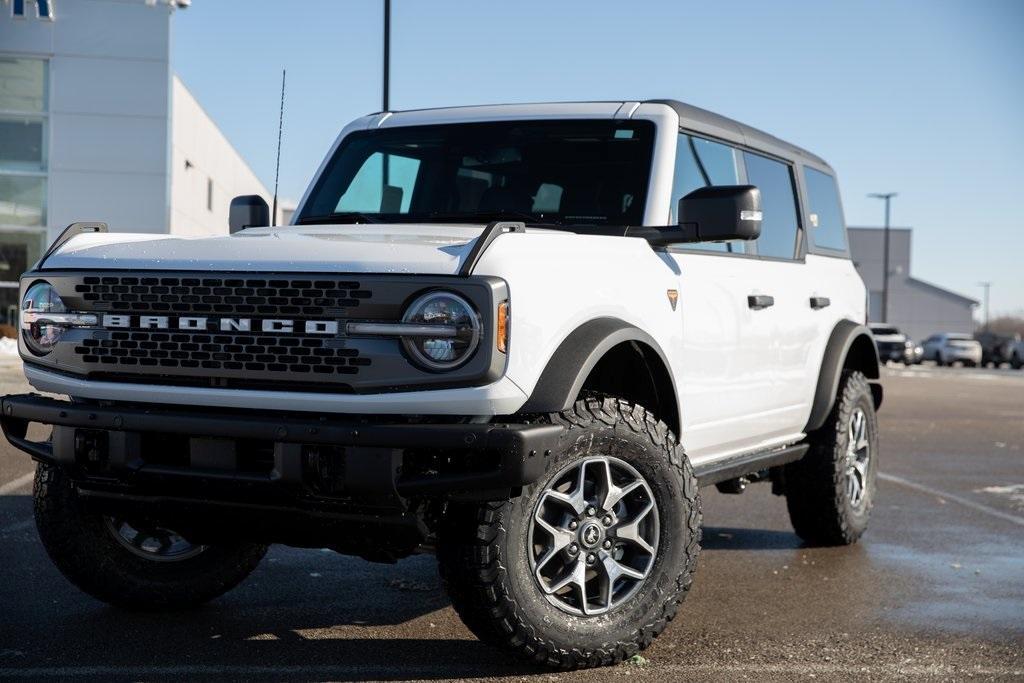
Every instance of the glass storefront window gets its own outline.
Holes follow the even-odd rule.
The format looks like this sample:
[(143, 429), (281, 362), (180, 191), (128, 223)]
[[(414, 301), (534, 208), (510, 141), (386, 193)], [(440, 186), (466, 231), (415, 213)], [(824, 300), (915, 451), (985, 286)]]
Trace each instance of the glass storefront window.
[(47, 168), (47, 61), (38, 59), (0, 57), (0, 225), (25, 226), (41, 226), (45, 224), (45, 172)]
[(33, 113), (43, 113), (47, 111), (46, 60), (5, 57), (0, 56), (0, 110)]
[(46, 171), (46, 157), (44, 149), (44, 121), (39, 118), (34, 119), (29, 117), (0, 114), (0, 171)]
[(45, 177), (9, 175), (0, 174), (0, 225), (24, 227), (44, 227), (46, 223), (46, 181)]
[(13, 338), (17, 336), (19, 301), (18, 302), (19, 289), (18, 282), (20, 275), (32, 266), (41, 256), (44, 241), (42, 233), (0, 233), (0, 336)]

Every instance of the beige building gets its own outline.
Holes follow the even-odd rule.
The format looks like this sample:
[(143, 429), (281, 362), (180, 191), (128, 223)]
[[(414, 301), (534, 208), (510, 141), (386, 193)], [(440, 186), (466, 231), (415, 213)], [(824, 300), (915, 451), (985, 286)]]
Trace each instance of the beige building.
[[(975, 326), (972, 312), (978, 301), (911, 276), (911, 246), (912, 230), (908, 228), (891, 228), (890, 235), (888, 317), (885, 321), (899, 328), (913, 339), (921, 340), (937, 332), (954, 332), (973, 333)], [(873, 322), (882, 322), (883, 259), (884, 255), (884, 230), (877, 228), (850, 227), (848, 231), (851, 255), (855, 265), (869, 291), (869, 319)]]

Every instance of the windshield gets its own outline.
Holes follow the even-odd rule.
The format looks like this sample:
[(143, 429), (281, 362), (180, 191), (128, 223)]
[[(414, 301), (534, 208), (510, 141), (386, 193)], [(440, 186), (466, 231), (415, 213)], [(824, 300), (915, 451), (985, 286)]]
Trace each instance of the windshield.
[(407, 127), (359, 132), (347, 136), (324, 169), (297, 222), (474, 221), (504, 219), (553, 224), (641, 225), (650, 171), (654, 136), (654, 124), (643, 121), (552, 121), (502, 122)]

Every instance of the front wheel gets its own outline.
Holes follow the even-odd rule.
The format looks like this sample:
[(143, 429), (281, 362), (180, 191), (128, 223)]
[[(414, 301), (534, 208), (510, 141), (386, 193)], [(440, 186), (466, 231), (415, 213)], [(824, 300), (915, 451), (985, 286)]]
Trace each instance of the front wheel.
[(611, 397), (593, 397), (552, 418), (566, 427), (562, 443), (549, 462), (546, 475), (538, 483), (525, 487), (519, 497), (482, 504), (453, 504), (447, 509), (438, 552), (441, 574), (456, 611), (479, 639), (535, 662), (566, 670), (621, 662), (649, 645), (671, 620), (689, 588), (699, 549), (701, 512), (697, 484), (687, 458), (671, 432), (642, 407)]
[(857, 541), (867, 528), (875, 494), (878, 459), (878, 426), (870, 387), (863, 373), (847, 371), (843, 374), (833, 408), (825, 424), (807, 437), (811, 448), (801, 460), (786, 465), (784, 470), (785, 490), (789, 515), (795, 531), (807, 544), (831, 546), (852, 544)]
[(41, 464), (37, 468), (34, 487), (35, 518), (41, 540), (53, 562), (66, 578), (83, 591), (104, 602), (131, 609), (154, 610), (193, 606), (217, 597), (237, 585), (255, 569), (266, 552), (266, 546), (243, 543), (213, 546), (193, 544), (180, 535), (151, 521), (107, 516), (85, 508), (66, 473), (59, 467)]

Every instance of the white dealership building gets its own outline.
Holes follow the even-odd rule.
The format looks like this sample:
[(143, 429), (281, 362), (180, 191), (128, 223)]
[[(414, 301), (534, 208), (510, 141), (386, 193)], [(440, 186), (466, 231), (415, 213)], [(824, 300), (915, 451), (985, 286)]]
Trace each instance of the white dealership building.
[(171, 59), (173, 17), (189, 5), (188, 0), (0, 0), (0, 329), (9, 334), (19, 275), (36, 261), (47, 244), (68, 224), (82, 220), (105, 221), (112, 230), (190, 235), (226, 233), (230, 198), (240, 194), (261, 194), (269, 200), (269, 193), (173, 71)]

